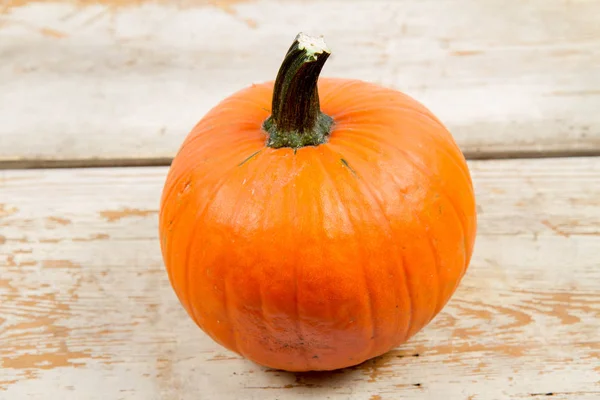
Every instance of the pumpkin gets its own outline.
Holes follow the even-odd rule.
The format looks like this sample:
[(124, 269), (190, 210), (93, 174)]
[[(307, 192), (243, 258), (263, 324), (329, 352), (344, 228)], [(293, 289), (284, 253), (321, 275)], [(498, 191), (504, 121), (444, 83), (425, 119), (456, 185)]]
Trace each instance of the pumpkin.
[(407, 341), (437, 315), (454, 293), (469, 265), (476, 235), (476, 208), (470, 173), (464, 157), (448, 130), (427, 108), (402, 92), (359, 80), (318, 77), (330, 52), (322, 38), (299, 34), (289, 48), (275, 81), (252, 85), (228, 97), (207, 113), (186, 137), (170, 167), (162, 193), (159, 225), (161, 249), (171, 286), (190, 317), (213, 341), (263, 366), (290, 371), (332, 370), (355, 365), (383, 354)]

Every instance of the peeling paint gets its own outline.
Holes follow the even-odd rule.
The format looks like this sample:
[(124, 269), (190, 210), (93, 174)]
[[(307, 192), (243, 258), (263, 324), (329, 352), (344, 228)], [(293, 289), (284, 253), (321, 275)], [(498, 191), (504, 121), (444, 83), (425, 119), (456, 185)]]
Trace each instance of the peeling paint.
[(101, 233), (99, 234), (94, 234), (88, 237), (77, 237), (72, 239), (73, 242), (88, 242), (100, 240), (106, 240), (110, 239), (110, 235)]
[(132, 208), (125, 208), (120, 210), (114, 210), (100, 211), (100, 215), (109, 222), (115, 222), (120, 220), (124, 218), (133, 217), (145, 217), (153, 214), (157, 214), (159, 210), (143, 210)]
[(63, 239), (55, 238), (47, 238), (43, 239), (40, 239), (39, 242), (42, 243), (52, 243), (52, 244), (61, 242), (62, 240)]
[(72, 224), (72, 221), (68, 219), (60, 217), (49, 217), (48, 216), (47, 221), (55, 223), (61, 225), (68, 225)]
[(18, 212), (18, 208), (5, 204), (0, 203), (0, 218), (7, 217), (13, 215)]
[(42, 263), (42, 267), (45, 268), (78, 268), (82, 267), (80, 265), (68, 260), (44, 260)]
[[(74, 280), (70, 287), (62, 287), (60, 294), (55, 292), (45, 293), (32, 293), (30, 289), (25, 289), (8, 280), (0, 280), (0, 292), (3, 306), (10, 312), (17, 310), (27, 311), (21, 318), (26, 317), (23, 321), (8, 325), (5, 332), (10, 332), (11, 339), (0, 355), (0, 364), (5, 372), (13, 369), (12, 375), (18, 379), (0, 381), (0, 388), (5, 390), (11, 385), (24, 379), (37, 379), (40, 375), (41, 371), (69, 367), (78, 368), (85, 365), (85, 360), (104, 360), (109, 357), (105, 355), (95, 355), (91, 350), (84, 348), (72, 348), (71, 338), (73, 328), (61, 322), (64, 318), (68, 318), (72, 313), (70, 304), (76, 300), (83, 279), (79, 278)], [(53, 290), (52, 286), (39, 285), (39, 288)], [(45, 343), (44, 347), (39, 343)]]
[(48, 37), (56, 38), (60, 39), (69, 36), (65, 33), (51, 28), (46, 27), (44, 27), (39, 30), (41, 34)]
[(480, 55), (484, 54), (484, 51), (478, 50), (455, 50), (457, 51), (452, 51), (451, 50), (450, 55), (462, 57), (467, 56), (471, 56)]
[(138, 7), (145, 4), (156, 4), (169, 5), (180, 8), (191, 7), (211, 6), (216, 7), (228, 12), (235, 6), (239, 4), (251, 2), (253, 0), (181, 0), (177, 1), (169, 0), (57, 0), (53, 1), (41, 0), (10, 0), (8, 4), (4, 5), (2, 10), (6, 12), (12, 9), (38, 3), (65, 3), (80, 7), (93, 6), (100, 5), (113, 8)]

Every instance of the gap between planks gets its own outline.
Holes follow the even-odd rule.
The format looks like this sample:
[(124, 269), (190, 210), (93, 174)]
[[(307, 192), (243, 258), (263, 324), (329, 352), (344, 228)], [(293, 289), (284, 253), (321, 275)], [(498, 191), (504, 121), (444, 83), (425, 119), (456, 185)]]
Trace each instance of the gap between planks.
[[(160, 158), (134, 158), (80, 159), (48, 159), (0, 160), (0, 170), (43, 169), (87, 168), (111, 168), (144, 167), (171, 166), (172, 158), (168, 157), (162, 157)], [(489, 153), (467, 152), (463, 153), (467, 160), (480, 161), (535, 159), (566, 158), (577, 158), (600, 157), (600, 149), (591, 149), (587, 150), (559, 151), (529, 152), (487, 152)]]

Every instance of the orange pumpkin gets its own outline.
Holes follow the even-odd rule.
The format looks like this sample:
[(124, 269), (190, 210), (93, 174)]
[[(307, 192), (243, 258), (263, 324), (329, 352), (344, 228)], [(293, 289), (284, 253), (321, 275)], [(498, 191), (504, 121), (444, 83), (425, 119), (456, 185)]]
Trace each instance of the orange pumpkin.
[(405, 94), (362, 81), (318, 77), (329, 52), (322, 39), (299, 34), (287, 53), (275, 82), (253, 85), (227, 98), (209, 112), (189, 134), (172, 163), (161, 200), (160, 225), (161, 246), (170, 281), (181, 303), (198, 326), (219, 344), (261, 365), (290, 371), (329, 370), (355, 365), (400, 345), (426, 325), (443, 308), (459, 284), (470, 262), (476, 233), (476, 210), (471, 178), (465, 159), (447, 129), (429, 110)]

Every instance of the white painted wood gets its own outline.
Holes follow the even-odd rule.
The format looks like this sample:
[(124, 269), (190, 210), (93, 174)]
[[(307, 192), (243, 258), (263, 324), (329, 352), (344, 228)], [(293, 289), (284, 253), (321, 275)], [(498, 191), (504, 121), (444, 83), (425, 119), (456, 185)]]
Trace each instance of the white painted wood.
[(157, 206), (167, 168), (151, 168), (0, 171), (0, 396), (3, 400), (38, 399), (88, 400), (223, 399), (432, 399), (560, 399), (600, 399), (600, 158), (523, 160), (471, 162), (479, 207), (479, 232), (472, 264), (457, 293), (438, 317), (408, 343), (386, 355), (357, 367), (333, 373), (293, 374), (267, 370), (238, 357), (211, 341), (192, 323), (178, 303), (162, 265), (157, 236)]
[(251, 1), (199, 0), (153, 2), (149, 0), (53, 0), (47, 1), (9, 0), (0, 20), (0, 162), (11, 165), (61, 161), (107, 164), (116, 160), (126, 163), (168, 162), (194, 124), (222, 98), (254, 82), (274, 79), (283, 55), (298, 31), (324, 35), (333, 52), (322, 75), (364, 79), (405, 91), (432, 109), (451, 130), (468, 157), (551, 154), (591, 154), (600, 152), (600, 2), (592, 0), (486, 0), (376, 0), (263, 0)]

